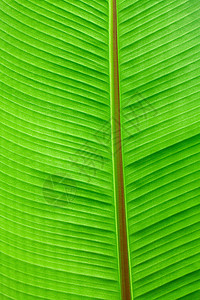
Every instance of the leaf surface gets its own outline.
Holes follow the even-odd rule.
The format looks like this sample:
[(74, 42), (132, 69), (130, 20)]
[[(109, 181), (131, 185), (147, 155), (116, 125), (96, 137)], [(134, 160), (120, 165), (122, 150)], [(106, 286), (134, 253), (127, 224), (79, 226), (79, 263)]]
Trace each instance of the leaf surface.
[(126, 192), (127, 222), (130, 254), (129, 252), (132, 287), (132, 295), (133, 299), (195, 299), (199, 298), (198, 290), (200, 277), (199, 228), (200, 211), (199, 206), (199, 157), (199, 115), (200, 111), (199, 100), (199, 72), (200, 68), (199, 53), (200, 46), (199, 23), (200, 6), (198, 1), (124, 1), (118, 0), (119, 63), (120, 67), (121, 116), (122, 124), (124, 169)]
[[(110, 0), (56, 0), (0, 0), (0, 99), (1, 129), (0, 188), (1, 206), (0, 299), (106, 299), (118, 299), (129, 300), (129, 293), (133, 299), (141, 300), (168, 299), (199, 299), (199, 174), (199, 49), (200, 45), (199, 24), (200, 3), (195, 0), (160, 1)], [(126, 282), (130, 276), (130, 286)], [(114, 8), (117, 3), (117, 16)]]
[(16, 299), (119, 299), (120, 293), (115, 204), (113, 181), (113, 167), (110, 119), (111, 119), (109, 65), (109, 1), (78, 1), (25, 1), (18, 1), (0, 1), (1, 29), (0, 33), (1, 43), (1, 172), (1, 273), (1, 295)]

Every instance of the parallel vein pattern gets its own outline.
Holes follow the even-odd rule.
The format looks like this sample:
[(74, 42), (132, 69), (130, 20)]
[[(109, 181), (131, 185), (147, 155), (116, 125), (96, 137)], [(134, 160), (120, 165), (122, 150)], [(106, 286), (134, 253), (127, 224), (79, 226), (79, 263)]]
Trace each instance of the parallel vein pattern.
[(200, 1), (192, 0), (149, 1), (118, 0), (119, 59), (120, 65), (121, 117), (123, 121), (122, 129), (123, 135), (123, 149), (128, 226), (133, 299), (148, 300), (158, 299), (163, 300), (188, 299), (192, 300), (200, 299), (199, 289), (200, 281), (199, 220), (200, 216), (199, 201), (200, 197), (199, 182), (199, 152), (200, 136), (199, 119), (200, 107), (199, 103), (200, 69), (199, 53), (200, 49)]
[(112, 159), (110, 137), (109, 57), (108, 44), (109, 37), (108, 2), (99, 0), (77, 1), (0, 0), (0, 65), (1, 75), (0, 80), (1, 96), (1, 169), (0, 173), (1, 215), (1, 263), (0, 274), (1, 278), (0, 299), (120, 299), (116, 229), (115, 205), (113, 191)]

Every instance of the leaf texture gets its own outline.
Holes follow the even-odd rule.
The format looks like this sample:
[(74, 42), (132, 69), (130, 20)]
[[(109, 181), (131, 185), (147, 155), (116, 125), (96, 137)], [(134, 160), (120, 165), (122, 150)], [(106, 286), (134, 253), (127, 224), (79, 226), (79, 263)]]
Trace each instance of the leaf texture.
[(118, 24), (120, 83), (124, 171), (125, 177), (128, 236), (130, 253), (129, 252), (133, 299), (163, 299), (199, 299), (200, 295), (198, 291), (200, 281), (199, 224), (200, 213), (199, 206), (199, 135), (200, 131), (199, 124), (199, 92), (200, 82), (199, 78), (200, 66), (199, 56), (200, 44), (200, 1), (146, 1), (118, 0)]
[(109, 1), (42, 1), (32, 0), (4, 1), (0, 0), (1, 82), (1, 190), (1, 299), (119, 299), (120, 293), (115, 205), (113, 182), (113, 163), (110, 133), (109, 36)]
[[(116, 68), (117, 53), (113, 53), (117, 47), (112, 40), (113, 25), (111, 21), (115, 0), (0, 0), (0, 113), (1, 117), (0, 200), (0, 299), (50, 299), (106, 299), (123, 299), (121, 289), (122, 284), (120, 258), (121, 258), (118, 214), (119, 206), (116, 193), (122, 183), (117, 181), (116, 171), (121, 149), (115, 138), (122, 134), (122, 148), (126, 214), (127, 237), (132, 300), (199, 300), (200, 270), (199, 236), (200, 232), (199, 187), (199, 93), (200, 3), (196, 0), (117, 0), (118, 21), (119, 81), (115, 78), (114, 64)], [(120, 121), (115, 119), (115, 111), (119, 107), (113, 107), (118, 83), (120, 92)], [(115, 133), (114, 122), (119, 132)]]

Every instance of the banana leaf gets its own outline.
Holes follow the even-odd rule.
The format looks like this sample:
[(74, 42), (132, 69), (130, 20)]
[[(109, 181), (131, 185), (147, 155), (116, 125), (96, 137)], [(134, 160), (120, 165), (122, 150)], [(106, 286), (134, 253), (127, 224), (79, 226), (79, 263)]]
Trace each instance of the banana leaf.
[(78, 0), (0, 0), (0, 113), (1, 119), (0, 138), (0, 218), (0, 299), (28, 300), (36, 299), (63, 300), (90, 299), (155, 300), (199, 300), (200, 270), (199, 148), (200, 74), (200, 2), (196, 0)]

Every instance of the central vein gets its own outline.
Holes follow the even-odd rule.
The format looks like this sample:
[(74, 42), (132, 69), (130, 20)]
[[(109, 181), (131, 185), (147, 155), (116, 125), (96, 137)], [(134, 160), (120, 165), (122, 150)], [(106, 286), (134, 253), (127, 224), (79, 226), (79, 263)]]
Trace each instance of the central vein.
[(116, 0), (110, 0), (110, 28), (109, 32), (110, 38), (110, 86), (111, 108), (111, 122), (113, 158), (114, 183), (115, 191), (116, 205), (117, 225), (119, 252), (120, 279), (121, 283), (121, 292), (123, 300), (130, 300), (131, 298), (129, 271), (128, 247), (127, 242), (126, 218), (125, 205), (124, 189), (123, 168), (121, 141), (120, 105), (119, 80), (118, 55), (117, 25), (117, 17)]

